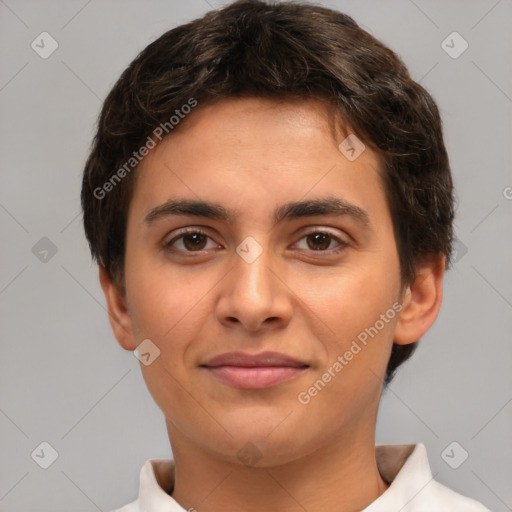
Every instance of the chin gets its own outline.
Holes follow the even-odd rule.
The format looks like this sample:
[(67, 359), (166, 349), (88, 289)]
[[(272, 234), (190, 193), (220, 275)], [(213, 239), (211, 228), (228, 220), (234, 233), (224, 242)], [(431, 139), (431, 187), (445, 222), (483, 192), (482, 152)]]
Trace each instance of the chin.
[(279, 423), (283, 418), (276, 422), (270, 420), (268, 425), (261, 421), (257, 426), (253, 420), (237, 423), (233, 421), (229, 430), (232, 436), (226, 435), (221, 438), (212, 438), (203, 440), (205, 448), (218, 458), (227, 462), (249, 467), (267, 468), (274, 467), (290, 463), (318, 449), (319, 438), (317, 429), (309, 440), (305, 438), (296, 425), (289, 424), (285, 427), (286, 419), (280, 426)]

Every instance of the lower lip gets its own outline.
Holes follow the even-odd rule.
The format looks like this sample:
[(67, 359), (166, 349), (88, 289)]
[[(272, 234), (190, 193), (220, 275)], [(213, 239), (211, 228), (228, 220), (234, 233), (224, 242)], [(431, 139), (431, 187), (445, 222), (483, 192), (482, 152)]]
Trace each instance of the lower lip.
[(211, 374), (221, 381), (233, 387), (241, 389), (265, 389), (282, 383), (300, 375), (308, 367), (247, 367), (225, 366), (220, 366), (216, 367), (207, 367)]

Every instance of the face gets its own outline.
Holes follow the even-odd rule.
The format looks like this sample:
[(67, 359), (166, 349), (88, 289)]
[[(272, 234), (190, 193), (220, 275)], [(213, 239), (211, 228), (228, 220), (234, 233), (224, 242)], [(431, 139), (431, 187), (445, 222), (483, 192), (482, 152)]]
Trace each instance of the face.
[(219, 458), (240, 463), (248, 446), (257, 451), (263, 466), (291, 461), (325, 447), (341, 436), (354, 440), (373, 436), (380, 393), (400, 307), (400, 268), (392, 224), (377, 157), (368, 147), (354, 160), (354, 151), (338, 148), (350, 130), (344, 133), (332, 124), (323, 103), (315, 101), (279, 103), (262, 98), (227, 99), (213, 105), (198, 106), (181, 127), (148, 154), (141, 164), (128, 217), (125, 268), (126, 302), (132, 336), (121, 343), (129, 350), (148, 338), (161, 353), (150, 365), (140, 365), (150, 393), (166, 417), (172, 442), (172, 431)]

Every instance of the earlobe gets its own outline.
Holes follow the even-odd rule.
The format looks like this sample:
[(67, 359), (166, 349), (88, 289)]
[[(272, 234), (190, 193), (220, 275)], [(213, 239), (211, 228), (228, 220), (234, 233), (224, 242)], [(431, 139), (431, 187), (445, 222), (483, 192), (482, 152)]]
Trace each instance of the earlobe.
[(132, 323), (126, 303), (126, 299), (108, 274), (104, 267), (99, 265), (99, 280), (105, 296), (111, 327), (118, 342), (124, 349), (132, 351), (136, 349), (136, 345), (133, 334)]
[(431, 257), (417, 268), (414, 280), (406, 289), (403, 297), (402, 308), (395, 327), (394, 342), (399, 345), (404, 345), (416, 342), (430, 329), (437, 317), (442, 303), (444, 269), (445, 271), (445, 256), (441, 254)]

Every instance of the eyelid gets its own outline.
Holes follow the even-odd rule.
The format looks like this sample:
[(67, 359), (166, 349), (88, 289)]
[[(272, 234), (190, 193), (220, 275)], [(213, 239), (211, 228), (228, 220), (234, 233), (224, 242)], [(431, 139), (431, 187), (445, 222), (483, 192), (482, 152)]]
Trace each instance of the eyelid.
[(312, 227), (306, 228), (307, 230), (303, 232), (302, 231), (302, 236), (305, 236), (309, 234), (316, 233), (325, 233), (337, 238), (340, 239), (338, 233), (333, 231), (329, 228), (327, 228), (319, 226), (314, 226)]

